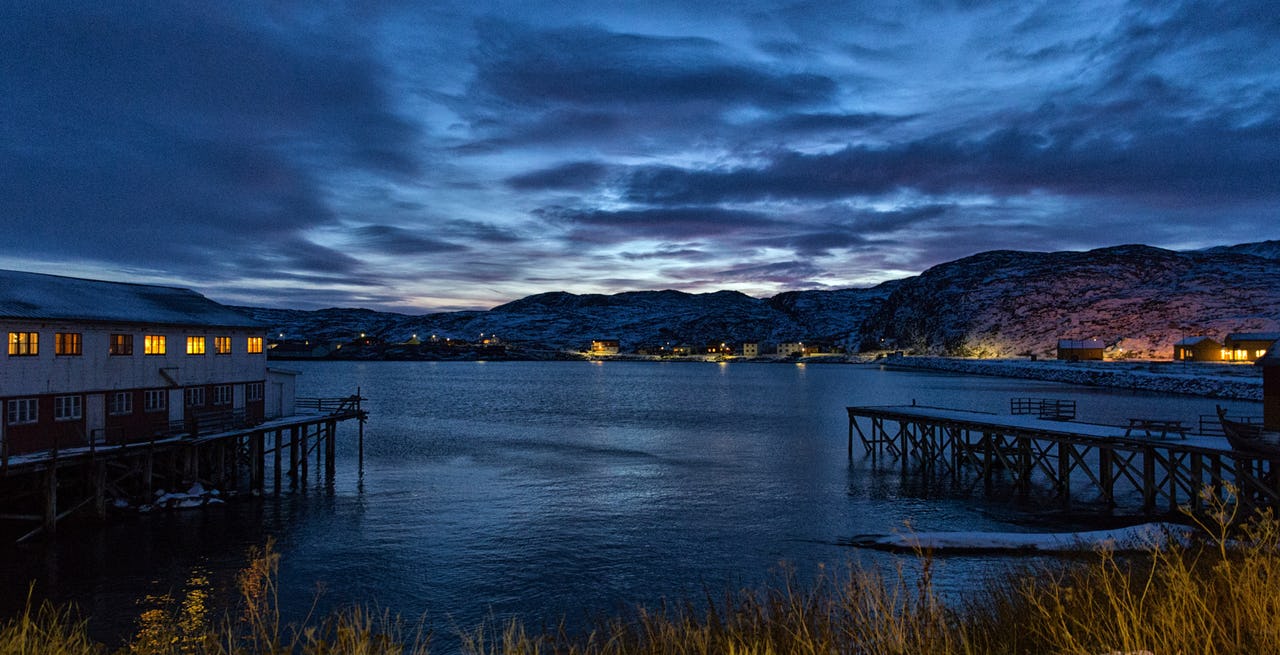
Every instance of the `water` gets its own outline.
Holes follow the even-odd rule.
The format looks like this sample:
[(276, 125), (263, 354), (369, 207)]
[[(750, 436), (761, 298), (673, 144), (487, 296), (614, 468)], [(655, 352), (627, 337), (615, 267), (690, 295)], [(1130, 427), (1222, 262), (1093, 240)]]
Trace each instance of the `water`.
[[(411, 617), (424, 616), (441, 637), (493, 617), (518, 616), (535, 627), (565, 618), (571, 626), (622, 608), (761, 584), (785, 562), (805, 578), (820, 564), (839, 566), (853, 559), (875, 567), (891, 556), (841, 546), (852, 536), (904, 529), (1020, 531), (1058, 529), (1065, 519), (1009, 502), (994, 502), (857, 461), (851, 466), (846, 457), (847, 405), (909, 402), (1006, 413), (1010, 396), (1046, 396), (1078, 400), (1081, 420), (1118, 423), (1131, 414), (1187, 419), (1212, 412), (1216, 401), (1006, 379), (885, 370), (872, 366), (654, 363), (506, 362), (290, 362), (299, 371), (299, 396), (341, 396), (362, 389), (369, 412), (363, 477), (356, 468), (353, 424), (342, 427), (336, 478), (331, 485), (314, 484), (307, 493), (63, 530), (57, 543), (0, 551), (1, 610), (8, 615), (24, 601), (29, 580), (35, 580), (36, 596), (78, 602), (99, 639), (117, 642), (128, 637), (141, 610), (157, 605), (156, 596), (203, 588), (226, 603), (250, 548), (273, 538), (282, 557), (281, 598), (290, 616), (355, 603), (373, 603)], [(964, 589), (1005, 562), (1001, 557), (944, 557), (938, 575), (944, 588)], [(1260, 414), (1259, 403), (1228, 403), (1232, 413)]]

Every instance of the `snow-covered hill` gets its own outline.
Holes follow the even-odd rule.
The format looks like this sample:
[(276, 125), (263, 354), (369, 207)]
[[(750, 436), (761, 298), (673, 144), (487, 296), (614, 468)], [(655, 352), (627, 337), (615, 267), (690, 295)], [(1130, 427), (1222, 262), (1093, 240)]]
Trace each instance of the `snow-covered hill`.
[(673, 290), (579, 295), (559, 291), (534, 295), (484, 311), (440, 313), (419, 316), (354, 309), (308, 311), (242, 308), (286, 338), (348, 341), (363, 333), (392, 343), (432, 335), (470, 340), (495, 333), (505, 341), (557, 348), (580, 348), (594, 338), (620, 339), (625, 350), (658, 343), (765, 342), (816, 340), (861, 344), (870, 349), (886, 344), (911, 352), (953, 355), (1013, 356), (1025, 353), (1051, 355), (1059, 338), (1101, 338), (1116, 352), (1141, 357), (1171, 357), (1173, 343), (1184, 336), (1205, 334), (1219, 339), (1233, 331), (1280, 331), (1280, 240), (1183, 252), (1133, 245), (1078, 252), (990, 251), (934, 267), (919, 275), (866, 289), (786, 292), (765, 300), (730, 291), (694, 295)]

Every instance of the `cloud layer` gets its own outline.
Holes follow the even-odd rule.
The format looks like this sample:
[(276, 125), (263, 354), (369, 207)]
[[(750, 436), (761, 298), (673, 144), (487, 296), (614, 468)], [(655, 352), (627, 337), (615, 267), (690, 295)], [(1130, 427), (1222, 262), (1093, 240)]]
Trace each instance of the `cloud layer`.
[(468, 4), (369, 4), (149, 3), (127, 7), (73, 1), (0, 7), (0, 28), (12, 57), (0, 70), (5, 95), (0, 105), (0, 266), (186, 284), (224, 301), (286, 306), (361, 305), (409, 311), (485, 307), (538, 291), (610, 292), (636, 288), (735, 289), (762, 296), (789, 289), (866, 285), (989, 248), (1076, 249), (1135, 242), (1181, 248), (1280, 238), (1275, 208), (1280, 197), (1280, 16), (1267, 2), (991, 3), (748, 4), (731, 13), (697, 4), (520, 3), (489, 12)]

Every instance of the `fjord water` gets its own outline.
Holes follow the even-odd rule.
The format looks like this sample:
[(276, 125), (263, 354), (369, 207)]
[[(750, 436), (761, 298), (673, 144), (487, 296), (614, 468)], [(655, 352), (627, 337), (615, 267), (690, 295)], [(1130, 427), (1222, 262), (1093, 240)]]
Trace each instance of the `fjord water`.
[[(518, 616), (534, 627), (566, 619), (570, 626), (637, 604), (654, 605), (664, 599), (699, 599), (731, 588), (757, 586), (786, 563), (804, 579), (822, 565), (888, 565), (888, 557), (841, 545), (855, 535), (910, 529), (1025, 531), (1073, 527), (1039, 507), (984, 500), (980, 494), (900, 475), (895, 465), (874, 469), (858, 449), (852, 465), (846, 460), (847, 405), (912, 403), (1007, 413), (1011, 396), (1045, 396), (1078, 400), (1082, 420), (1115, 424), (1132, 415), (1195, 419), (1213, 411), (1213, 400), (984, 377), (888, 370), (876, 366), (588, 362), (293, 362), (301, 396), (342, 396), (362, 390), (369, 411), (363, 472), (357, 468), (354, 424), (341, 427), (336, 479), (327, 485), (314, 465), (308, 491), (190, 511), (125, 518), (110, 525), (64, 529), (55, 544), (33, 544), (9, 551), (0, 565), (5, 615), (20, 606), (33, 579), (38, 597), (75, 601), (103, 640), (126, 639), (140, 611), (159, 604), (157, 597), (204, 589), (226, 602), (250, 548), (273, 538), (281, 555), (281, 599), (290, 615), (365, 602), (426, 621), (441, 635), (476, 626), (485, 618)], [(937, 571), (942, 586), (968, 586), (1005, 561), (999, 557), (943, 557)], [(1230, 403), (1234, 413), (1260, 414), (1258, 404)]]

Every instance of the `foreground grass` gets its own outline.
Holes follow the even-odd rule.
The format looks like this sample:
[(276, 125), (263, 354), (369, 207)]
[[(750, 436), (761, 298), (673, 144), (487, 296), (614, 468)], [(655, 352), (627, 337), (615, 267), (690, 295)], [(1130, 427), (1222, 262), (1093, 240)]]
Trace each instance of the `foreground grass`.
[[(647, 610), (608, 620), (587, 633), (531, 632), (519, 623), (491, 624), (460, 636), (463, 651), (477, 655), (556, 653), (590, 655), (670, 654), (909, 653), (1109, 654), (1114, 653), (1280, 653), (1280, 521), (1266, 515), (1237, 529), (1225, 503), (1205, 526), (1207, 537), (1192, 544), (1173, 544), (1124, 558), (1104, 549), (1066, 564), (1022, 570), (962, 600), (945, 602), (932, 586), (930, 559), (887, 573), (852, 566), (842, 573), (827, 572), (801, 585), (789, 574), (765, 589), (737, 592), (720, 599)], [(357, 608), (293, 625), (281, 625), (275, 587), (278, 557), (267, 545), (238, 578), (241, 610), (214, 623), (203, 617), (200, 598), (147, 618), (133, 641), (117, 652), (130, 655), (254, 655), (274, 653), (428, 654), (430, 637), (421, 629), (408, 629), (398, 617)], [(0, 625), (0, 654), (106, 654), (109, 649), (88, 639), (86, 626), (67, 610), (46, 604), (32, 609)]]

